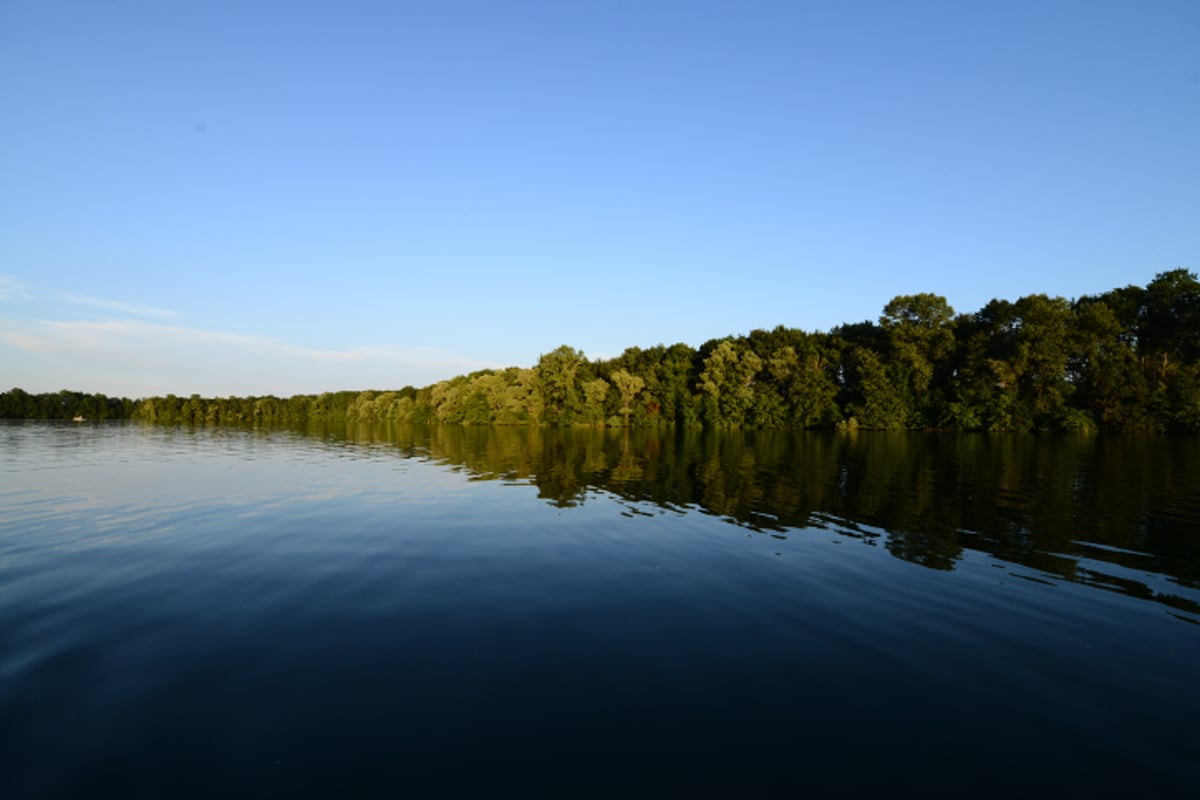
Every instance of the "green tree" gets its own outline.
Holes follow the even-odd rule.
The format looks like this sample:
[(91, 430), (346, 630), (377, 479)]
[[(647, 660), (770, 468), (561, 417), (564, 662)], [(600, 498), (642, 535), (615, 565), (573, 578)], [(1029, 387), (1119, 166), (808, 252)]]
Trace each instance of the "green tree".
[(1140, 350), (1161, 360), (1161, 377), (1164, 381), (1171, 362), (1191, 362), (1200, 358), (1200, 282), (1194, 274), (1182, 268), (1158, 274), (1146, 287), (1139, 312), (1138, 343)]
[(1035, 424), (1039, 427), (1061, 427), (1068, 399), (1074, 388), (1068, 379), (1067, 371), (1069, 348), (1073, 324), (1071, 304), (1061, 297), (1050, 298), (1042, 293), (1020, 298), (1014, 307), (1017, 330), (1013, 365), (1023, 399), (1032, 411)]
[(619, 393), (620, 399), (619, 412), (622, 416), (624, 426), (628, 426), (633, 411), (632, 404), (634, 399), (645, 386), (644, 378), (631, 374), (622, 368), (611, 373), (610, 378)]
[(874, 429), (897, 430), (906, 428), (911, 421), (911, 408), (903, 384), (897, 381), (880, 354), (870, 348), (855, 347), (851, 350), (846, 367), (851, 374), (857, 397), (848, 404), (848, 414), (858, 426)]
[(1073, 338), (1068, 359), (1068, 378), (1075, 388), (1073, 399), (1078, 408), (1088, 411), (1101, 426), (1110, 430), (1147, 430), (1159, 426), (1144, 414), (1150, 389), (1139, 366), (1137, 352), (1124, 324), (1106, 299), (1085, 297), (1076, 302)]
[(605, 404), (610, 388), (609, 384), (604, 378), (596, 378), (581, 383), (584, 399), (582, 416), (582, 421), (589, 425), (602, 427), (607, 416), (605, 408)]
[(830, 337), (822, 335), (807, 335), (797, 352), (797, 371), (789, 383), (786, 393), (792, 423), (804, 427), (828, 426), (841, 421), (842, 415), (836, 401), (838, 387), (834, 376), (839, 360), (839, 355)]
[(943, 296), (923, 293), (896, 297), (886, 305), (879, 322), (889, 341), (888, 366), (901, 396), (907, 427), (935, 424), (948, 376), (950, 360), (955, 351), (954, 312)]
[(670, 424), (689, 426), (700, 424), (699, 404), (692, 388), (699, 375), (699, 354), (694, 348), (682, 343), (677, 343), (668, 347), (658, 346), (651, 351), (652, 361), (641, 374), (646, 378), (649, 397), (643, 399), (648, 418), (655, 421), (662, 420)]
[(709, 402), (708, 420), (719, 427), (742, 427), (746, 421), (746, 416), (754, 398), (754, 379), (763, 366), (762, 359), (752, 352), (738, 347), (728, 339), (718, 342), (703, 362), (704, 367), (699, 380), (699, 387)]
[(542, 398), (545, 405), (544, 418), (547, 423), (554, 425), (570, 425), (581, 411), (579, 374), (586, 362), (584, 354), (566, 345), (561, 346), (539, 358), (538, 367), (539, 382)]

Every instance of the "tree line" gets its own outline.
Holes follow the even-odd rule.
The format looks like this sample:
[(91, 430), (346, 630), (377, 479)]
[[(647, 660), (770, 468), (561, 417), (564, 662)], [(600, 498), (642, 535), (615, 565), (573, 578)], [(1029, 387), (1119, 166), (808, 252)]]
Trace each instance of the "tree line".
[[(152, 397), (134, 401), (103, 401), (106, 414), (169, 424), (238, 424), (387, 423), (620, 427), (670, 426), (736, 429), (819, 428), (1200, 432), (1200, 283), (1194, 273), (1181, 269), (1160, 273), (1145, 287), (1131, 286), (1073, 300), (1037, 294), (1011, 301), (993, 300), (973, 314), (957, 314), (943, 296), (927, 293), (895, 297), (876, 321), (843, 325), (823, 333), (783, 327), (709, 340), (696, 349), (684, 344), (631, 347), (614, 359), (591, 360), (567, 344), (541, 356), (535, 366), (476, 371), (425, 387), (276, 397)], [(84, 400), (64, 400), (63, 395), (28, 395), (17, 389), (0, 396), (0, 417), (103, 418), (81, 410)]]
[(64, 390), (52, 393), (31, 394), (17, 388), (0, 394), (0, 419), (54, 419), (69, 420), (80, 418), (91, 420), (124, 419), (131, 418), (139, 402), (131, 399), (108, 397), (103, 394), (93, 394)]

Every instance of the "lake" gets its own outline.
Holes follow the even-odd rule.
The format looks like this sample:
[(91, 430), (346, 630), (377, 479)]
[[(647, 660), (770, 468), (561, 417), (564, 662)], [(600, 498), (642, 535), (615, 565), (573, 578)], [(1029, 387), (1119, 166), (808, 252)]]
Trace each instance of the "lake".
[(1013, 788), (1167, 796), (1194, 791), (1200, 740), (1200, 445), (1196, 438), (1046, 437), (967, 434), (710, 433), (420, 427), (304, 432), (28, 422), (0, 424), (0, 762), (4, 797), (333, 796), (355, 794), (729, 795), (870, 789), (892, 792), (1010, 794)]

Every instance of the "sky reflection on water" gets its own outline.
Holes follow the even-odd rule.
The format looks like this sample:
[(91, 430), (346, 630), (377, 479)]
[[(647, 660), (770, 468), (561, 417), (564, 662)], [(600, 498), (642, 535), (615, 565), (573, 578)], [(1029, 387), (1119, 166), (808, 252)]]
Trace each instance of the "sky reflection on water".
[(0, 521), (0, 747), (10, 755), (12, 796), (285, 793), (313, 796), (348, 791), (533, 791), (586, 793), (802, 790), (866, 785), (930, 792), (1014, 786), (1176, 792), (1191, 785), (1200, 628), (1195, 624), (1195, 499), (1169, 493), (1192, 479), (1196, 452), (1167, 439), (1157, 460), (1144, 455), (1144, 442), (1031, 441), (856, 437), (654, 437), (586, 432), (435, 430), (317, 433), (2, 425)]

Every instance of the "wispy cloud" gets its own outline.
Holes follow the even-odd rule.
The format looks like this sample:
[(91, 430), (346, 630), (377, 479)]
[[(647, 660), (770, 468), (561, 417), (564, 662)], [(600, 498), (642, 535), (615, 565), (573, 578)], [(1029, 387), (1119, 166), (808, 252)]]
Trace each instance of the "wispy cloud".
[(0, 320), (0, 355), (14, 366), (6, 381), (31, 391), (54, 391), (66, 386), (117, 395), (142, 396), (156, 394), (249, 395), (314, 393), (346, 389), (387, 389), (410, 385), (423, 386), (457, 375), (496, 365), (463, 358), (432, 347), (376, 346), (342, 349), (309, 348), (264, 337), (205, 330), (140, 320), (14, 322)]
[(64, 298), (67, 302), (80, 305), (84, 305), (121, 313), (147, 317), (164, 318), (177, 317), (178, 313), (174, 311), (145, 305), (80, 295), (69, 295)]
[(28, 292), (25, 285), (18, 279), (10, 275), (0, 274), (0, 302), (14, 302), (28, 297)]

